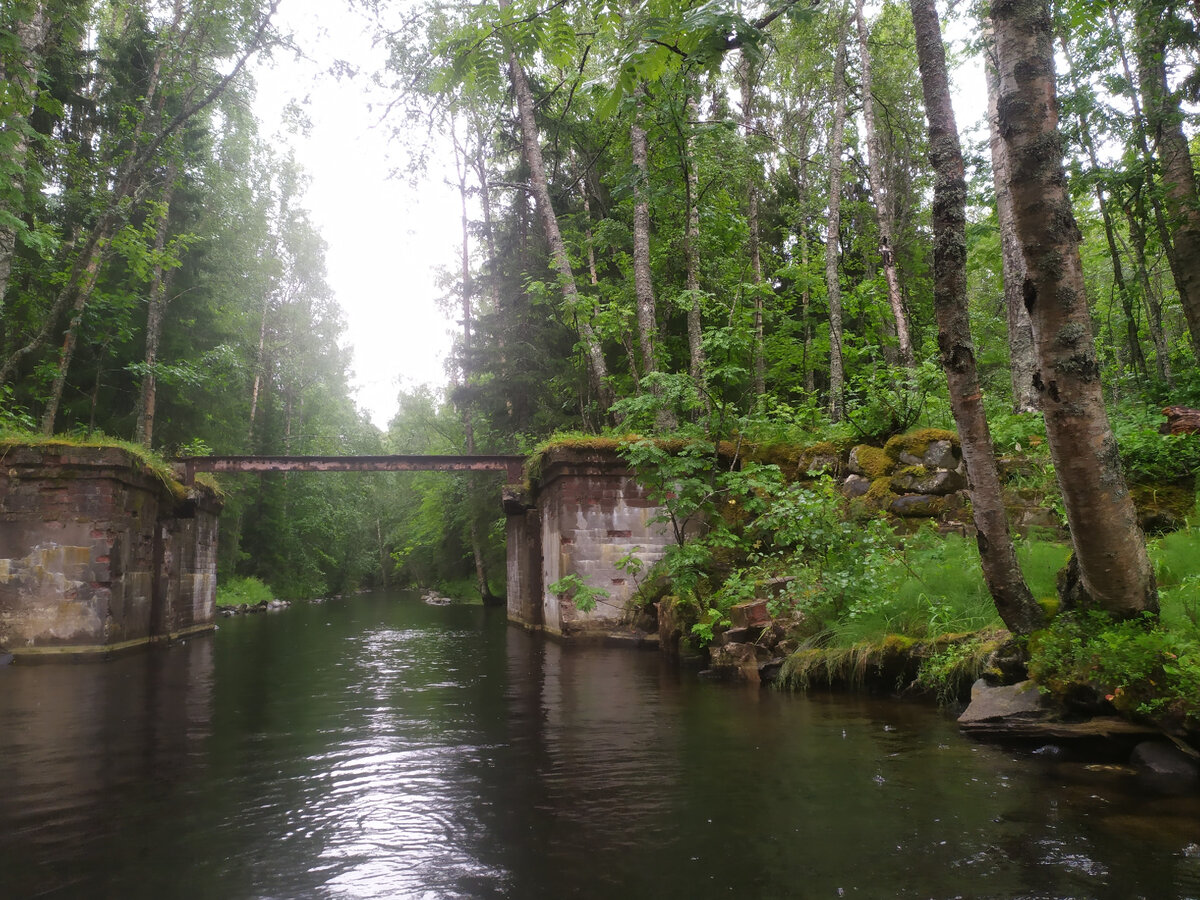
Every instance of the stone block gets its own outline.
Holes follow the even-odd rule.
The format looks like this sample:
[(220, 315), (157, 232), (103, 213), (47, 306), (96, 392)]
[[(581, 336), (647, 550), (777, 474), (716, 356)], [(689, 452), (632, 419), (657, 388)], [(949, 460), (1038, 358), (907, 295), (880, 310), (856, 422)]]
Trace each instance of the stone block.
[(957, 470), (962, 460), (960, 451), (950, 440), (935, 440), (930, 442), (929, 446), (922, 458), (922, 464), (927, 468), (933, 470), (938, 469)]
[(762, 599), (735, 605), (730, 610), (730, 617), (733, 627), (741, 628), (770, 625), (771, 617), (767, 607), (767, 601)]
[(955, 470), (939, 469), (934, 471), (919, 472), (915, 471), (904, 471), (892, 477), (891, 488), (899, 493), (913, 493), (937, 495), (950, 494), (966, 488), (966, 478)]

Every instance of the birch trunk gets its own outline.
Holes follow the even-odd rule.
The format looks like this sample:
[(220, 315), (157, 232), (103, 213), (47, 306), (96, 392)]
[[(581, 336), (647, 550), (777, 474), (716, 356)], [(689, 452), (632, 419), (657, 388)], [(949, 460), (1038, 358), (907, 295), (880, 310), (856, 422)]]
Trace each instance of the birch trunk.
[(846, 112), (846, 85), (845, 76), (847, 33), (846, 15), (843, 7), (833, 73), (834, 108), (828, 145), (829, 169), (829, 208), (825, 252), (825, 271), (830, 331), (830, 386), (829, 409), (832, 422), (840, 422), (844, 416), (844, 371), (842, 353), (843, 329), (839, 271), (840, 230), (843, 136)]
[(1146, 118), (1156, 147), (1164, 189), (1164, 199), (1176, 250), (1176, 266), (1173, 271), (1194, 354), (1200, 359), (1200, 196), (1197, 191), (1194, 166), (1182, 125), (1184, 115), (1178, 96), (1169, 89), (1165, 64), (1166, 40), (1163, 35), (1164, 25), (1158, 18), (1162, 13), (1146, 2), (1137, 13), (1138, 74)]
[(987, 48), (983, 58), (988, 101), (989, 142), (1001, 243), (1002, 277), (1008, 334), (1012, 410), (1016, 413), (1034, 413), (1038, 411), (1038, 400), (1033, 385), (1033, 375), (1037, 368), (1030, 318), (1023, 301), (1023, 286), (1025, 275), (1025, 265), (1016, 228), (1009, 185), (1009, 167), (1007, 153), (999, 128), (997, 105), (999, 93), (999, 79), (994, 59), (994, 41), (989, 23), (985, 37)]
[[(515, 52), (509, 52), (510, 76), (517, 102), (523, 155), (530, 170), (531, 186), (554, 267), (558, 274), (560, 286), (566, 305), (575, 318), (588, 361), (592, 385), (602, 407), (607, 410), (613, 402), (613, 394), (608, 382), (609, 376), (600, 341), (591, 324), (592, 302), (580, 296), (552, 204), (534, 111), (534, 101), (525, 72)], [(501, 10), (509, 8), (509, 0), (500, 0)]]
[(1029, 634), (1041, 624), (1044, 616), (1023, 578), (1011, 538), (993, 446), (984, 410), (969, 322), (967, 299), (966, 188), (965, 171), (951, 99), (940, 26), (934, 0), (910, 0), (928, 125), (929, 155), (935, 174), (932, 220), (934, 236), (934, 300), (941, 362), (947, 378), (952, 408), (970, 481), (970, 497), (984, 577), (1002, 620), (1013, 634)]
[(873, 95), (871, 60), (868, 43), (868, 33), (864, 13), (864, 0), (857, 0), (855, 13), (860, 55), (863, 112), (867, 139), (868, 172), (881, 244), (880, 248), (881, 264), (884, 271), (889, 303), (895, 325), (900, 361), (903, 366), (911, 368), (916, 364), (908, 322), (902, 299), (894, 256), (894, 226), (890, 198), (882, 173), (882, 155), (877, 133)]
[(1158, 610), (1155, 582), (1104, 406), (1079, 253), (1080, 234), (1072, 213), (1063, 166), (1055, 82), (1051, 20), (1048, 5), (1028, 0), (994, 0), (992, 7), (1000, 79), (999, 122), (1009, 158), (1015, 219), (1026, 262), (1025, 304), (1030, 313), (1040, 369), (1034, 382), (1040, 393), (1050, 449), (1071, 532), (1077, 581), (1067, 580), (1063, 602), (1094, 606), (1120, 618)]
[(630, 130), (631, 155), (634, 171), (633, 250), (633, 265), (637, 314), (639, 347), (641, 355), (643, 375), (651, 375), (659, 370), (655, 354), (656, 334), (656, 304), (652, 280), (649, 237), (650, 221), (647, 185), (649, 179), (647, 140), (646, 133), (642, 126), (642, 102), (639, 96)]

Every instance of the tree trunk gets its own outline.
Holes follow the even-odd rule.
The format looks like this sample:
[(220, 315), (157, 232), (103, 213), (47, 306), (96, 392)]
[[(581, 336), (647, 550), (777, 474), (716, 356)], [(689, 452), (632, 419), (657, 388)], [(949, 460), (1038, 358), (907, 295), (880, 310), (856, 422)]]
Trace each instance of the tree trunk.
[(993, 446), (984, 410), (969, 322), (967, 298), (966, 185), (964, 165), (950, 95), (943, 42), (934, 0), (910, 0), (929, 131), (929, 155), (935, 174), (932, 222), (934, 237), (934, 300), (941, 362), (947, 378), (952, 408), (970, 481), (970, 497), (984, 577), (1003, 622), (1015, 634), (1029, 634), (1043, 622), (1044, 615), (1024, 580), (1011, 538)]
[[(1086, 153), (1095, 177), (1094, 190), (1100, 211), (1113, 272), (1114, 285), (1125, 317), (1126, 336), (1131, 366), (1135, 373), (1145, 375), (1147, 371), (1146, 362), (1139, 338), (1133, 298), (1126, 280), (1111, 210), (1112, 203), (1105, 186), (1087, 115), (1080, 108), (1076, 113), (1079, 129), (1079, 141)], [(1066, 40), (1060, 33), (1059, 42), (1065, 56), (1069, 59), (1069, 48)], [(1079, 90), (1073, 67), (1068, 77), (1073, 90)]]
[[(455, 162), (460, 198), (461, 246), (461, 299), (463, 348), (461, 369), (464, 387), (470, 387), (473, 354), (472, 343), (472, 298), (474, 287), (470, 264), (470, 236), (467, 198), (468, 194), (467, 174), (471, 162), (466, 146), (460, 145), (451, 122), (451, 132), (455, 153)], [(489, 605), (494, 602), (487, 576), (485, 555), (477, 517), (468, 502), (468, 530), (475, 570), (477, 589), (484, 604)], [(465, 454), (470, 455), (476, 454), (475, 434), (469, 391), (461, 406), (461, 415), (464, 431)], [(468, 498), (478, 489), (478, 480), (472, 476), (466, 476)]]
[(840, 422), (844, 416), (844, 373), (842, 351), (843, 330), (839, 270), (843, 135), (846, 113), (846, 84), (845, 77), (847, 30), (846, 14), (844, 6), (840, 12), (839, 33), (833, 73), (834, 108), (828, 145), (829, 175), (828, 223), (826, 233), (825, 259), (827, 298), (829, 309), (830, 339), (830, 386), (829, 409), (832, 422)]
[(1144, 205), (1141, 200), (1140, 187), (1136, 187), (1134, 200), (1125, 200), (1122, 205), (1129, 231), (1129, 238), (1137, 268), (1137, 273), (1147, 317), (1147, 324), (1155, 350), (1156, 375), (1173, 387), (1174, 381), (1168, 344), (1163, 330), (1161, 298), (1149, 279), (1149, 264), (1146, 258), (1146, 243)]
[[(115, 232), (124, 203), (145, 181), (147, 170), (166, 144), (187, 122), (214, 103), (228, 88), (262, 46), (268, 27), (280, 0), (274, 0), (253, 35), (232, 67), (203, 95), (188, 102), (151, 136), (143, 140), (146, 123), (160, 118), (162, 104), (154, 105), (166, 52), (179, 49), (172, 40), (163, 42), (151, 67), (138, 119), (129, 142), (130, 149), (114, 174), (103, 208), (41, 328), (29, 342), (12, 353), (0, 367), (0, 384), (4, 384), (14, 373), (23, 358), (43, 346), (53, 332), (62, 313), (73, 300), (73, 314), (60, 355), (60, 368), (42, 426), (52, 428), (66, 374), (63, 365), (69, 366), (76, 339), (74, 331), (81, 313), (88, 301), (97, 276), (101, 250)], [(182, 3), (176, 3), (173, 31), (177, 31), (183, 12)]]
[(1072, 213), (1062, 161), (1049, 8), (1043, 3), (994, 0), (992, 7), (1000, 78), (999, 121), (1008, 154), (1015, 218), (1026, 262), (1025, 303), (1030, 313), (1040, 368), (1035, 383), (1040, 393), (1050, 449), (1069, 524), (1079, 579), (1063, 598), (1064, 602), (1092, 605), (1120, 618), (1158, 609), (1155, 581), (1104, 405), (1079, 252), (1080, 235)]
[(1150, 0), (1144, 0), (1136, 14), (1138, 46), (1137, 59), (1139, 80), (1147, 121), (1153, 137), (1160, 165), (1169, 222), (1177, 253), (1176, 283), (1195, 355), (1200, 359), (1200, 203), (1193, 164), (1182, 125), (1184, 116), (1178, 96), (1169, 89), (1165, 64), (1166, 42), (1162, 17), (1167, 13)]
[[(750, 173), (748, 181), (747, 221), (748, 227), (748, 246), (754, 290), (752, 368), (754, 393), (757, 398), (765, 393), (765, 367), (761, 253), (759, 238), (759, 217), (758, 164), (757, 155), (750, 150)], [(743, 129), (748, 148), (754, 140), (753, 75), (751, 64), (743, 52), (739, 67)]]
[(885, 186), (882, 170), (882, 154), (877, 133), (873, 94), (872, 75), (867, 26), (863, 10), (865, 0), (857, 0), (855, 14), (861, 63), (862, 100), (867, 141), (868, 170), (880, 239), (880, 256), (887, 286), (888, 300), (893, 317), (901, 364), (908, 368), (914, 367), (915, 359), (907, 317), (904, 309), (895, 262), (894, 247), (894, 228), (890, 195)]
[[(53, 434), (66, 379), (77, 342), (77, 332), (82, 320), (82, 314), (98, 276), (101, 260), (100, 247), (94, 244), (88, 248), (84, 264), (81, 269), (77, 264), (73, 271), (80, 273), (73, 285), (69, 282), (68, 288), (74, 287), (74, 302), (72, 308), (70, 323), (64, 335), (64, 340), (59, 356), (58, 368), (52, 383), (50, 394), (41, 422), (41, 432), (48, 436)], [(40, 334), (48, 334), (57, 318), (54, 314)], [(9, 370), (9, 364), (14, 368), (18, 358), (15, 353), (6, 364), (5, 370)], [(27, 352), (33, 348), (28, 345), (17, 353)], [(59, 300), (70, 295), (65, 288)], [(4, 375), (0, 373), (0, 384), (4, 383)], [(54, 307), (61, 308), (57, 300)]]
[(707, 391), (705, 360), (702, 339), (702, 311), (700, 295), (700, 226), (699, 222), (698, 179), (692, 129), (698, 116), (698, 107), (693, 92), (695, 86), (689, 83), (689, 94), (687, 102), (687, 114), (684, 167), (687, 214), (687, 225), (685, 239), (685, 287), (689, 294), (690, 301), (687, 313), (687, 324), (689, 355), (689, 372), (705, 410), (711, 406)]
[(994, 44), (989, 23), (985, 37), (987, 48), (984, 55), (984, 67), (988, 98), (989, 141), (1001, 243), (1003, 284), (1010, 356), (1010, 379), (1012, 394), (1012, 408), (1015, 413), (1033, 413), (1038, 411), (1037, 395), (1032, 384), (1036, 362), (1030, 318), (1023, 301), (1023, 286), (1025, 275), (1025, 264), (1016, 230), (1009, 184), (1009, 168), (1007, 154), (999, 128), (997, 105), (999, 93), (999, 79), (994, 60)]
[(649, 237), (650, 221), (647, 187), (649, 177), (648, 162), (647, 137), (642, 125), (642, 100), (639, 96), (630, 130), (631, 157), (634, 171), (633, 248), (633, 266), (639, 342), (643, 374), (648, 376), (658, 372), (655, 350), (657, 325), (655, 297), (652, 280)]
[[(600, 341), (591, 324), (592, 302), (579, 295), (575, 279), (552, 205), (534, 112), (534, 101), (525, 72), (514, 50), (509, 56), (510, 76), (517, 102), (523, 154), (530, 171), (531, 185), (554, 267), (558, 273), (561, 291), (568, 310), (575, 317), (587, 358), (593, 387), (603, 409), (607, 410), (613, 402), (613, 394), (608, 382), (609, 376)], [(509, 0), (500, 0), (500, 9), (508, 8)]]
[(251, 394), (248, 421), (247, 445), (252, 451), (254, 447), (254, 434), (260, 393), (262, 389), (266, 368), (266, 341), (269, 309), (270, 305), (269, 296), (264, 295), (260, 315), (260, 329)]
[[(19, 72), (8, 72), (0, 65), (0, 76), (11, 83), (17, 91), (25, 90), (29, 99), (21, 105), (26, 116), (32, 108), (37, 94), (37, 56), (49, 33), (50, 21), (42, 2), (34, 2), (28, 14), (17, 23), (15, 31), (20, 53)], [(10, 190), (13, 197), (21, 197), (25, 189), (25, 162), (28, 152), (27, 122), (6, 122), (6, 129), (13, 128), (15, 135), (9, 154), (11, 162)], [(4, 308), (16, 245), (17, 227), (0, 220), (0, 314)], [(15, 218), (20, 216), (20, 210), (8, 210)]]
[[(146, 369), (142, 379), (134, 441), (148, 448), (152, 446), (156, 404), (157, 382), (155, 370), (167, 301), (166, 297), (172, 274), (165, 270), (161, 260), (156, 263), (152, 276), (148, 296), (146, 338), (144, 360)], [(164, 250), (170, 222), (170, 207), (174, 194), (178, 173), (177, 164), (173, 160), (168, 167), (161, 201), (163, 209), (156, 230), (154, 247), (156, 256), (160, 258)]]
[[(1184, 263), (1171, 233), (1159, 194), (1154, 185), (1155, 162), (1146, 134), (1148, 122), (1135, 87), (1136, 81), (1123, 38), (1123, 26), (1114, 8), (1109, 8), (1109, 18), (1113, 31), (1114, 40), (1126, 82), (1130, 87), (1128, 98), (1133, 110), (1133, 135), (1144, 165), (1144, 191), (1140, 196), (1149, 199), (1153, 220), (1177, 290), (1182, 295), (1183, 291), (1179, 286), (1185, 282)], [(1139, 224), (1138, 229), (1144, 234), (1140, 245), (1143, 261), (1145, 244), (1144, 229)], [(1162, 292), (1147, 292), (1146, 297), (1148, 304)], [(1150, 315), (1152, 320), (1161, 323), (1161, 313)], [(1161, 357), (1168, 371), (1170, 366), (1168, 356)], [(1144, 207), (1140, 212), (1140, 220), (1145, 222)], [(1143, 270), (1148, 278), (1149, 268), (1144, 266)], [(1161, 346), (1166, 347), (1165, 340)]]

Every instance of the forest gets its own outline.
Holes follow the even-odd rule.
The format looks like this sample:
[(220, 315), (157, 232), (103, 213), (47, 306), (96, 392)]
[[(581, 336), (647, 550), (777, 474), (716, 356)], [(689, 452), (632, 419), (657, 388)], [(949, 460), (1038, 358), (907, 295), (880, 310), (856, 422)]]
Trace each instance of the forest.
[[(397, 3), (344, 0), (389, 51), (387, 67), (369, 75), (391, 95), (385, 119), (415, 178), (437, 157), (451, 158), (461, 207), (460, 245), (446, 249), (443, 307), (458, 333), (444, 388), (402, 392), (386, 432), (354, 406), (340, 312), (325, 276), (320, 226), (304, 209), (305, 172), (259, 134), (249, 108), (254, 60), (293, 48), (276, 24), (277, 0), (8, 0), (0, 18), (0, 428), (15, 434), (126, 440), (164, 454), (530, 453), (552, 435), (609, 436), (640, 462), (666, 466), (642, 439), (668, 435), (700, 447), (851, 446), (930, 426), (958, 432), (980, 545), (962, 548), (1002, 623), (1019, 635), (1044, 625), (1047, 599), (1020, 569), (1032, 546), (1009, 533), (996, 457), (1022, 456), (1071, 533), (1072, 564), (1058, 592), (1066, 603), (1120, 620), (1158, 613), (1160, 594), (1195, 625), (1200, 575), (1146, 545), (1127, 483), (1183, 486), (1193, 507), (1200, 439), (1158, 432), (1163, 406), (1200, 407), (1200, 203), (1193, 159), (1199, 42), (1195, 5), (1166, 1), (959, 4), (939, 11), (934, 2), (595, 2)], [(438, 586), (487, 599), (504, 585), (499, 486), (486, 479), (414, 473), (224, 479), (221, 578), (259, 578), (278, 597), (320, 596), (370, 585)], [(804, 536), (780, 511), (843, 528), (838, 498), (800, 497), (764, 464), (718, 486), (708, 458), (670, 477), (706, 480), (701, 506), (736, 490), (763, 524), (720, 527), (667, 560), (671, 576), (703, 605), (700, 634), (753, 579), (803, 569)], [(852, 531), (841, 579), (877, 589), (861, 522)], [(767, 522), (794, 536), (772, 555), (758, 552)], [(830, 567), (806, 583), (833, 584)]]

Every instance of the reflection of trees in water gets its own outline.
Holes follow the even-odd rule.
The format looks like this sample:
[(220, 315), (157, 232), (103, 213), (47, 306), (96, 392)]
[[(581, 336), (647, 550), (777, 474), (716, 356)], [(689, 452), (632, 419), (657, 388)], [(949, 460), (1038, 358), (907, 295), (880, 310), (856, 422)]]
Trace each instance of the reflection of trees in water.
[(365, 597), (226, 623), (218, 637), (102, 665), (0, 669), (0, 787), (0, 841), (0, 891), (6, 898), (66, 884), (70, 895), (205, 897), (353, 895), (677, 897), (718, 896), (879, 896), (1200, 897), (1200, 861), (1178, 853), (1200, 837), (1200, 798), (1149, 797), (1112, 775), (963, 740), (951, 719), (926, 707), (842, 696), (801, 697), (702, 682), (649, 653), (564, 646), (505, 625), (502, 612)]

